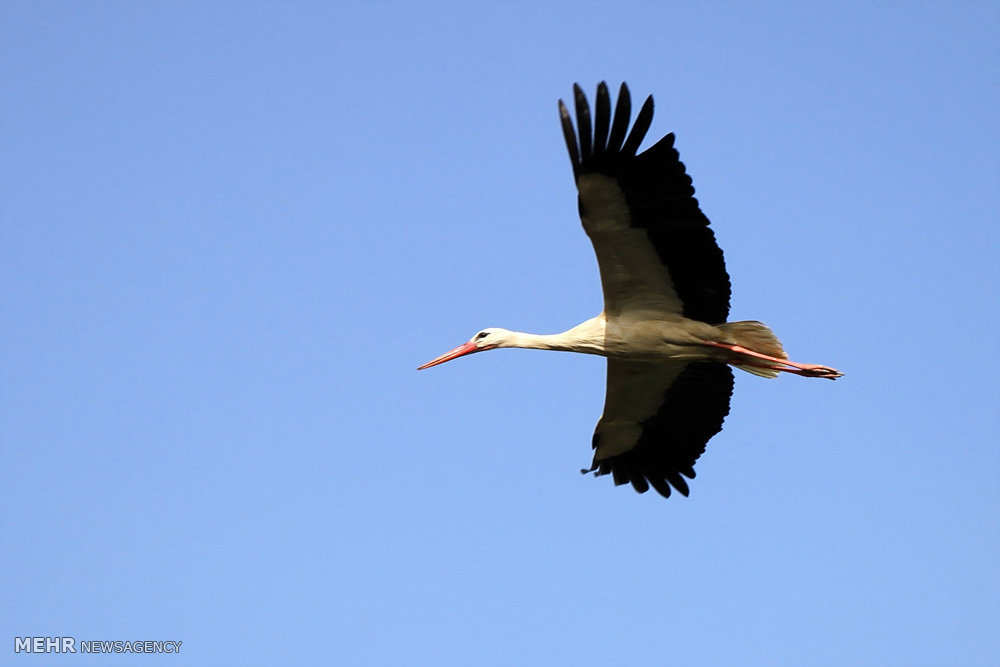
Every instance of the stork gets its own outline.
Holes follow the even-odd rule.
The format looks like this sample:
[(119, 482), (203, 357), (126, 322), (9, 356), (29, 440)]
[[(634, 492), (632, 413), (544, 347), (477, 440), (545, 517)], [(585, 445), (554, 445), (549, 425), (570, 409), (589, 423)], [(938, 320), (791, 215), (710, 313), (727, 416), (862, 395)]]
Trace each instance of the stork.
[(607, 84), (598, 84), (593, 125), (588, 100), (579, 85), (574, 85), (577, 130), (563, 101), (559, 101), (560, 117), (578, 191), (578, 205), (582, 224), (594, 247), (599, 266), (604, 299), (604, 312), (560, 334), (539, 335), (492, 328), (482, 329), (467, 342), (419, 367), (418, 371), (473, 353), (508, 347), (578, 352), (608, 357), (605, 407), (592, 439), (594, 455), (591, 467), (580, 472), (612, 475), (615, 485), (630, 483), (640, 494), (652, 487), (666, 498), (675, 490), (687, 497), (695, 463), (728, 415), (734, 380), (730, 366), (770, 379), (783, 372), (808, 377), (835, 379), (843, 374), (828, 366), (791, 362), (773, 332), (759, 321), (729, 321), (730, 282), (722, 252), (699, 205), (670, 133), (642, 153), (636, 154), (654, 116), (652, 95), (646, 98), (629, 132), (631, 104), (628, 86), (621, 84), (613, 116)]

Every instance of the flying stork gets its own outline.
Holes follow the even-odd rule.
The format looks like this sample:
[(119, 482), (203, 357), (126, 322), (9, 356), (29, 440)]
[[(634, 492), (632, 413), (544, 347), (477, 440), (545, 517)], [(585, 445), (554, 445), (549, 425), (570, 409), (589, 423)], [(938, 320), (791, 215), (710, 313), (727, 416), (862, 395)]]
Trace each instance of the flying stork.
[(578, 191), (578, 205), (582, 224), (594, 247), (599, 265), (604, 298), (604, 312), (560, 334), (538, 335), (493, 328), (482, 329), (467, 342), (425, 364), (418, 371), (473, 353), (509, 347), (580, 352), (608, 357), (605, 407), (593, 437), (594, 459), (587, 472), (612, 475), (615, 485), (630, 483), (640, 494), (652, 487), (666, 498), (674, 489), (687, 497), (694, 466), (710, 438), (719, 432), (728, 413), (734, 381), (730, 365), (769, 379), (784, 371), (802, 376), (835, 379), (843, 374), (827, 366), (790, 362), (777, 338), (766, 325), (756, 321), (728, 322), (730, 283), (722, 253), (699, 205), (670, 133), (642, 153), (636, 154), (654, 116), (652, 95), (646, 98), (629, 132), (631, 105), (628, 87), (622, 83), (613, 117), (607, 84), (598, 84), (593, 125), (589, 104), (580, 86), (574, 85), (577, 131), (563, 102), (559, 101), (560, 117)]

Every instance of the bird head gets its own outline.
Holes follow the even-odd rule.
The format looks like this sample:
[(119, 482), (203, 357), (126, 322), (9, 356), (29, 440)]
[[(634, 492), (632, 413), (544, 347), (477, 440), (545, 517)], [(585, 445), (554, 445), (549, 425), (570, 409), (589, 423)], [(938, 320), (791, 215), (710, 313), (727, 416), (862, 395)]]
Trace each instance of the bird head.
[(421, 366), (416, 370), (422, 370), (451, 360), (466, 355), (505, 346), (508, 341), (510, 332), (500, 328), (487, 328), (478, 332), (467, 342)]

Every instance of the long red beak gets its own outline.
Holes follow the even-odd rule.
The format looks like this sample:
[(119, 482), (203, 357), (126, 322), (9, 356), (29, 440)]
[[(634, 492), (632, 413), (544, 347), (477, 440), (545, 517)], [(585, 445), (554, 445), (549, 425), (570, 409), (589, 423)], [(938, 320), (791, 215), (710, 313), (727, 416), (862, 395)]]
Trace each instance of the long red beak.
[(450, 351), (428, 362), (417, 368), (417, 370), (422, 370), (451, 360), (468, 354), (480, 351), (488, 348), (477, 348), (475, 344), (471, 341), (461, 345)]

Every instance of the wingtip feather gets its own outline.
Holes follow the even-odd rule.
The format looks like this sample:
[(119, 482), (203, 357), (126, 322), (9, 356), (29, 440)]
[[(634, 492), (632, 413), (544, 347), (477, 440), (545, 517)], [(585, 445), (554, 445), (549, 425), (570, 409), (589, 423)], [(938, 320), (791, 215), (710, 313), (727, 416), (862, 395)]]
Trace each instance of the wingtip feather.
[(595, 106), (596, 110), (595, 119), (594, 152), (597, 155), (602, 155), (606, 152), (608, 140), (608, 136), (611, 120), (611, 104), (608, 89), (606, 82), (603, 81), (598, 84)]
[(580, 160), (580, 155), (575, 132), (570, 114), (564, 102), (560, 99), (558, 104), (561, 123), (565, 140), (571, 161), (572, 166), (575, 176), (579, 168)]
[(627, 133), (631, 112), (631, 103), (629, 90), (626, 84), (622, 83), (619, 90), (612, 126), (607, 145), (608, 152), (616, 153), (620, 150)]
[(644, 102), (637, 116), (630, 133), (621, 151), (622, 154), (630, 156), (635, 155), (651, 124), (654, 108), (653, 98), (650, 94)]
[(592, 127), (589, 104), (585, 94), (578, 84), (574, 84), (574, 89), (577, 127), (579, 139), (579, 146), (580, 154), (585, 160), (592, 152), (591, 135)]

